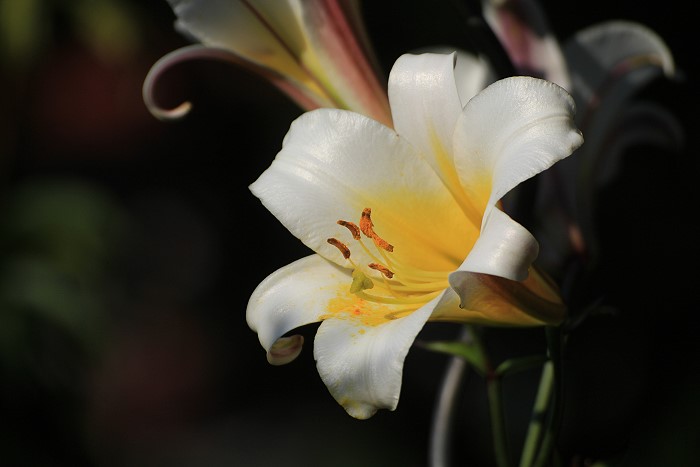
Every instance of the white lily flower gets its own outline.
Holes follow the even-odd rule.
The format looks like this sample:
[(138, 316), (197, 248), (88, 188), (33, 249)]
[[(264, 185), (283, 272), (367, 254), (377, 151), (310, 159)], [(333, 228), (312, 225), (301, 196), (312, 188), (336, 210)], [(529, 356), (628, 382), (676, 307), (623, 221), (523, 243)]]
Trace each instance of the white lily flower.
[(274, 162), (249, 188), (297, 238), (316, 253), (282, 268), (267, 277), (250, 296), (246, 319), (274, 364), (287, 362), (299, 353), (300, 340), (283, 336), (301, 325), (322, 321), (315, 338), (314, 353), (320, 375), (333, 396), (354, 418), (367, 419), (380, 408), (395, 410), (399, 399), (404, 358), (417, 335), (428, 320), (466, 322), (512, 326), (529, 326), (560, 323), (566, 311), (555, 288), (532, 265), (539, 248), (532, 234), (499, 209), (499, 200), (517, 185), (571, 154), (583, 141), (573, 123), (574, 103), (566, 91), (551, 82), (529, 77), (514, 77), (495, 82), (465, 103), (459, 98), (473, 93), (456, 87), (455, 54), (420, 54), (399, 57), (388, 80), (394, 130), (360, 114), (336, 109), (321, 109), (304, 114), (293, 123)]
[(187, 102), (174, 109), (163, 110), (154, 102), (153, 89), (159, 76), (175, 63), (196, 58), (215, 58), (230, 61), (256, 72), (277, 86), (305, 110), (321, 107), (341, 108), (356, 111), (390, 125), (390, 114), (386, 92), (378, 77), (378, 67), (364, 27), (358, 0), (168, 0), (177, 17), (176, 28), (197, 43), (172, 52), (162, 58), (153, 66), (144, 83), (144, 99), (151, 112), (160, 118), (176, 118), (186, 113), (191, 105)]

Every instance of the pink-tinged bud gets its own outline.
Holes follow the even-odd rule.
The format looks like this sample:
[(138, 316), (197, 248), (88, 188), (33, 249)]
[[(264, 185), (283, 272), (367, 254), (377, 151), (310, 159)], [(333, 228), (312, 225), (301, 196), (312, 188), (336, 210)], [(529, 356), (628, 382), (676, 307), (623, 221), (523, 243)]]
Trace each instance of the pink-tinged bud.
[(392, 122), (386, 90), (373, 50), (369, 43), (357, 1), (326, 0), (262, 2), (254, 0), (223, 2), (214, 2), (206, 0), (169, 0), (177, 18), (177, 29), (200, 43), (171, 52), (157, 62), (149, 73), (143, 88), (144, 99), (150, 111), (157, 117), (163, 119), (181, 118), (189, 109), (189, 102), (170, 110), (159, 108), (153, 96), (158, 78), (173, 65), (183, 61), (201, 58), (224, 60), (243, 67), (269, 81), (293, 100), (305, 111), (321, 107), (351, 110), (369, 116), (391, 127)]

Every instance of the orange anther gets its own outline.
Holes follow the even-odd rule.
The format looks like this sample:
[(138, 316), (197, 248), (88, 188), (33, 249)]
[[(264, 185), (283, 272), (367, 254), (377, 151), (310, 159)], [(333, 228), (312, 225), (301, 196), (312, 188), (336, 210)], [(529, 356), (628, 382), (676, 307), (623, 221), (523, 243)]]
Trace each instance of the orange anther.
[(360, 230), (357, 225), (351, 222), (346, 221), (342, 220), (338, 220), (337, 223), (338, 224), (345, 227), (350, 231), (352, 235), (355, 240), (360, 240)]
[(373, 229), (373, 223), (371, 219), (371, 208), (365, 208), (362, 213), (360, 223), (360, 229), (364, 235), (373, 240), (376, 246), (390, 252), (393, 252), (393, 246), (383, 239), (376, 234)]
[(345, 259), (349, 259), (351, 255), (349, 248), (344, 244), (338, 240), (334, 238), (328, 238), (327, 241), (330, 244), (336, 247), (342, 254)]
[(386, 277), (390, 279), (393, 277), (394, 273), (386, 267), (380, 264), (375, 263), (371, 263), (367, 265), (372, 269), (376, 270), (383, 274)]
[(373, 223), (371, 219), (371, 208), (365, 208), (361, 214), (360, 227), (361, 231), (368, 237), (372, 239), (375, 234), (373, 230)]

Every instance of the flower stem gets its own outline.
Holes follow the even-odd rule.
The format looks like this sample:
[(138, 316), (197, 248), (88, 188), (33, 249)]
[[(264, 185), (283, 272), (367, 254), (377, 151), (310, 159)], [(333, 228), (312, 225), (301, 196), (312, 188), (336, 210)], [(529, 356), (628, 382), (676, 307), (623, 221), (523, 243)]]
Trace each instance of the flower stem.
[(503, 402), (501, 384), (501, 376), (498, 372), (494, 370), (487, 356), (486, 350), (478, 332), (473, 332), (474, 343), (479, 349), (484, 361), (486, 382), (490, 416), (494, 455), (498, 467), (510, 467), (510, 461), (508, 451), (508, 445), (505, 424), (505, 417), (503, 407)]
[(553, 387), (554, 374), (553, 365), (551, 360), (544, 363), (542, 370), (538, 391), (534, 405), (530, 424), (527, 433), (519, 466), (522, 467), (528, 467), (532, 465), (542, 433), (543, 423), (545, 416), (547, 413)]
[[(460, 389), (466, 372), (469, 368), (468, 360), (459, 356), (452, 356), (444, 377), (432, 424), (430, 439), (429, 458), (431, 467), (447, 467), (451, 465), (450, 456), (453, 422)], [(467, 343), (471, 341), (473, 332), (470, 326), (464, 325), (458, 341)]]
[(546, 329), (548, 353), (552, 365), (552, 379), (553, 389), (550, 401), (550, 406), (546, 422), (546, 430), (537, 457), (532, 465), (535, 467), (544, 467), (551, 460), (555, 445), (561, 414), (561, 401), (563, 400), (561, 378), (561, 361), (563, 340), (562, 337), (562, 331), (560, 327), (549, 327)]
[(510, 464), (508, 456), (508, 450), (502, 399), (500, 379), (497, 375), (490, 373), (487, 378), (487, 389), (489, 404), (494, 450), (496, 460), (498, 467), (508, 467)]

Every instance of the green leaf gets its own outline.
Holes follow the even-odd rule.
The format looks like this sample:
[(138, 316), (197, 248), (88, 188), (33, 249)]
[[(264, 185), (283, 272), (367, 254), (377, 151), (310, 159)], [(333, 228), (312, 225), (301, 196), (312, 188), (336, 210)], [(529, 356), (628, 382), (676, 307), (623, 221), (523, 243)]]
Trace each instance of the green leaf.
[(420, 346), (428, 350), (460, 357), (468, 362), (482, 375), (486, 374), (487, 369), (486, 358), (480, 346), (475, 343), (471, 342), (445, 341), (436, 341), (432, 342), (415, 342)]
[(543, 355), (535, 355), (523, 357), (513, 358), (502, 362), (496, 369), (495, 374), (500, 377), (540, 366), (546, 362), (547, 358)]

